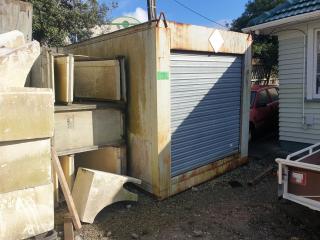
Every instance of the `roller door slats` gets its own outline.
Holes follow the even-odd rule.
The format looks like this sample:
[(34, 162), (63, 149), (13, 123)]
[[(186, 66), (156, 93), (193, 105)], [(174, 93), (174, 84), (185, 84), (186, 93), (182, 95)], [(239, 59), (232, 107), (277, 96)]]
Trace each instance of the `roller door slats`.
[(215, 117), (220, 117), (217, 115), (225, 111), (230, 111), (234, 112), (238, 110), (240, 110), (240, 108), (236, 108), (233, 106), (234, 107), (226, 108), (220, 108), (213, 112), (212, 110), (205, 111), (201, 111), (193, 110), (195, 111), (191, 113), (193, 114), (185, 113), (178, 113), (174, 116), (171, 117), (173, 122), (175, 121), (182, 120), (187, 122), (192, 119), (209, 116), (212, 117), (217, 116)]
[(194, 129), (206, 127), (211, 128), (212, 126), (213, 125), (217, 127), (221, 125), (219, 124), (226, 124), (230, 121), (232, 123), (236, 121), (239, 121), (239, 116), (235, 115), (237, 116), (228, 117), (230, 116), (223, 116), (216, 118), (210, 118), (212, 117), (202, 120), (197, 120), (197, 124), (195, 126), (195, 121), (191, 121), (188, 123), (186, 123), (182, 126), (179, 125), (181, 125), (181, 121), (176, 121), (171, 124), (172, 132), (175, 132), (175, 136), (180, 134), (176, 131), (175, 127), (176, 128), (179, 126), (179, 131), (191, 131)]
[(198, 127), (195, 127), (193, 123), (190, 124), (173, 131), (175, 134), (171, 137), (174, 139), (178, 139), (181, 135), (181, 139), (182, 137), (187, 138), (193, 135), (193, 136), (202, 134), (206, 135), (205, 132), (210, 133), (208, 132), (214, 131), (218, 131), (215, 129), (220, 128), (225, 128), (226, 130), (230, 129), (235, 130), (231, 127), (235, 124), (238, 124), (240, 120), (236, 119), (232, 119), (234, 120), (230, 120), (227, 122), (221, 122), (213, 124), (208, 121), (205, 121), (202, 125), (202, 121), (201, 124), (196, 123)]
[(238, 152), (238, 150), (237, 149), (231, 150), (224, 147), (215, 147), (215, 151), (210, 153), (206, 152), (202, 154), (193, 155), (189, 155), (189, 156), (184, 158), (183, 162), (179, 162), (174, 166), (172, 168), (172, 172), (175, 172), (177, 176), (178, 175), (184, 173), (186, 169), (189, 169), (192, 164), (193, 168), (197, 168), (213, 162), (222, 158), (229, 156)]
[[(231, 98), (236, 98), (240, 99), (240, 95), (239, 97), (236, 93), (230, 93), (218, 94), (218, 93), (214, 95), (207, 94), (206, 98), (203, 98), (203, 95), (186, 96), (184, 97), (186, 98), (180, 98), (180, 96), (177, 96), (171, 95), (171, 99), (173, 99), (173, 101), (171, 101), (171, 104), (177, 105), (181, 103), (188, 103), (196, 101), (206, 102), (204, 101), (214, 100), (218, 101), (221, 99), (226, 98), (230, 99)], [(223, 98), (221, 98), (222, 96), (219, 97), (219, 95), (224, 95), (223, 96)]]
[[(176, 131), (178, 127), (180, 131), (188, 129), (189, 131), (193, 129), (198, 129), (196, 128), (210, 125), (218, 124), (222, 122), (231, 122), (231, 123), (236, 120), (233, 119), (235, 118), (239, 118), (239, 116), (237, 115), (233, 116), (234, 118), (232, 118), (229, 116), (225, 116), (221, 115), (221, 116), (214, 115), (212, 116), (206, 116), (199, 118), (188, 119), (188, 122), (182, 120), (177, 120), (173, 122), (172, 122), (171, 126), (172, 130), (172, 133), (178, 134), (180, 133)], [(212, 123), (211, 120), (215, 122)], [(183, 121), (183, 125), (181, 124), (182, 122)]]
[[(235, 139), (228, 141), (217, 140), (221, 142), (217, 143), (218, 144), (208, 143), (205, 145), (199, 146), (198, 144), (197, 149), (185, 147), (183, 153), (182, 151), (176, 152), (175, 150), (172, 154), (172, 156), (178, 158), (176, 159), (181, 159), (176, 163), (184, 163), (186, 159), (194, 158), (196, 156), (205, 156), (207, 153), (208, 155), (211, 153), (217, 151), (217, 149), (221, 149), (232, 152), (238, 148), (236, 145), (238, 141), (237, 137)], [(224, 143), (224, 146), (221, 146), (221, 143)], [(211, 150), (215, 149), (214, 150), (214, 151)]]
[[(184, 151), (183, 148), (186, 147), (192, 147), (192, 146), (196, 148), (199, 145), (205, 140), (206, 144), (210, 144), (212, 142), (216, 142), (220, 138), (224, 138), (224, 134), (229, 134), (234, 136), (234, 139), (238, 139), (237, 138), (239, 131), (234, 131), (234, 129), (225, 129), (224, 133), (220, 133), (212, 131), (208, 131), (207, 134), (194, 134), (189, 136), (185, 138), (177, 137), (172, 140), (175, 141), (179, 141), (179, 143), (174, 146), (175, 148), (171, 150), (173, 154), (182, 150)], [(214, 139), (213, 137), (209, 135), (213, 135), (214, 133), (215, 137)]]
[(173, 53), (171, 56), (171, 125), (171, 173), (173, 177), (183, 173), (205, 165), (233, 154), (239, 151), (240, 131), (241, 87), (241, 83), (242, 61), (241, 57), (231, 56), (223, 56), (199, 54), (181, 53)]

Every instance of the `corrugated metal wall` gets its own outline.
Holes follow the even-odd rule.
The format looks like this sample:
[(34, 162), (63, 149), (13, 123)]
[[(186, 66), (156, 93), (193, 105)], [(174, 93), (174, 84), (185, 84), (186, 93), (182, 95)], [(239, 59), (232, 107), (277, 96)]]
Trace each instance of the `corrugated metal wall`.
[(240, 130), (241, 90), (242, 68), (242, 58), (236, 56), (214, 55), (183, 53), (175, 52), (171, 54), (171, 131), (172, 135), (171, 140), (171, 175), (175, 176), (205, 165), (237, 152), (239, 152)]
[(292, 33), (292, 37), (287, 34), (283, 37), (279, 33), (279, 95), (280, 99), (279, 120), (279, 130), (280, 140), (305, 143), (315, 143), (320, 141), (320, 104), (316, 101), (305, 101), (305, 114), (313, 116), (314, 124), (307, 128), (303, 127), (302, 122), (303, 115), (302, 113), (303, 81), (304, 77), (303, 75), (304, 53), (304, 37), (295, 36), (293, 31)]

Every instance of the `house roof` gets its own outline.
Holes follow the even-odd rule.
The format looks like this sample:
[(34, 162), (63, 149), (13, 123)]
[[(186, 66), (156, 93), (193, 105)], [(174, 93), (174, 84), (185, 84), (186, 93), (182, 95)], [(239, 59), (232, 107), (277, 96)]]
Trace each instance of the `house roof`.
[(256, 18), (251, 20), (248, 25), (248, 27), (262, 24), (278, 20), (303, 14), (310, 13), (315, 11), (320, 10), (320, 0), (287, 0), (285, 3), (281, 4), (273, 9), (269, 11), (266, 12), (260, 16)]

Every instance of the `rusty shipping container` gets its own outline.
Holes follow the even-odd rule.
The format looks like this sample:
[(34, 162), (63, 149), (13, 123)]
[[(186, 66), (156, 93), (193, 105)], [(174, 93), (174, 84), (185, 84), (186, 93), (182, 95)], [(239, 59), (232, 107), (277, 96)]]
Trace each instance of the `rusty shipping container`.
[(246, 34), (191, 25), (160, 21), (146, 23), (104, 35), (79, 43), (67, 46), (66, 51), (70, 53), (99, 57), (112, 58), (123, 55), (127, 60), (128, 98), (129, 107), (128, 111), (129, 175), (141, 179), (143, 188), (161, 199), (165, 198), (208, 180), (223, 173), (239, 166), (247, 161), (248, 146), (250, 78), (251, 64), (251, 37)]

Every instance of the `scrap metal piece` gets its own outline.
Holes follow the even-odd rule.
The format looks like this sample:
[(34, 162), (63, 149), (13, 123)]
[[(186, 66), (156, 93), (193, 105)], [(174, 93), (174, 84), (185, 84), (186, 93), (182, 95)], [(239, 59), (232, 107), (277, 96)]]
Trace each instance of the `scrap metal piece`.
[(103, 208), (116, 202), (123, 201), (137, 201), (138, 197), (136, 194), (132, 193), (122, 187), (124, 184), (129, 182), (137, 184), (141, 184), (141, 180), (130, 177), (93, 170), (85, 168), (79, 168), (77, 174), (72, 192), (72, 196), (74, 200), (76, 208), (82, 222), (93, 223), (96, 216)]

